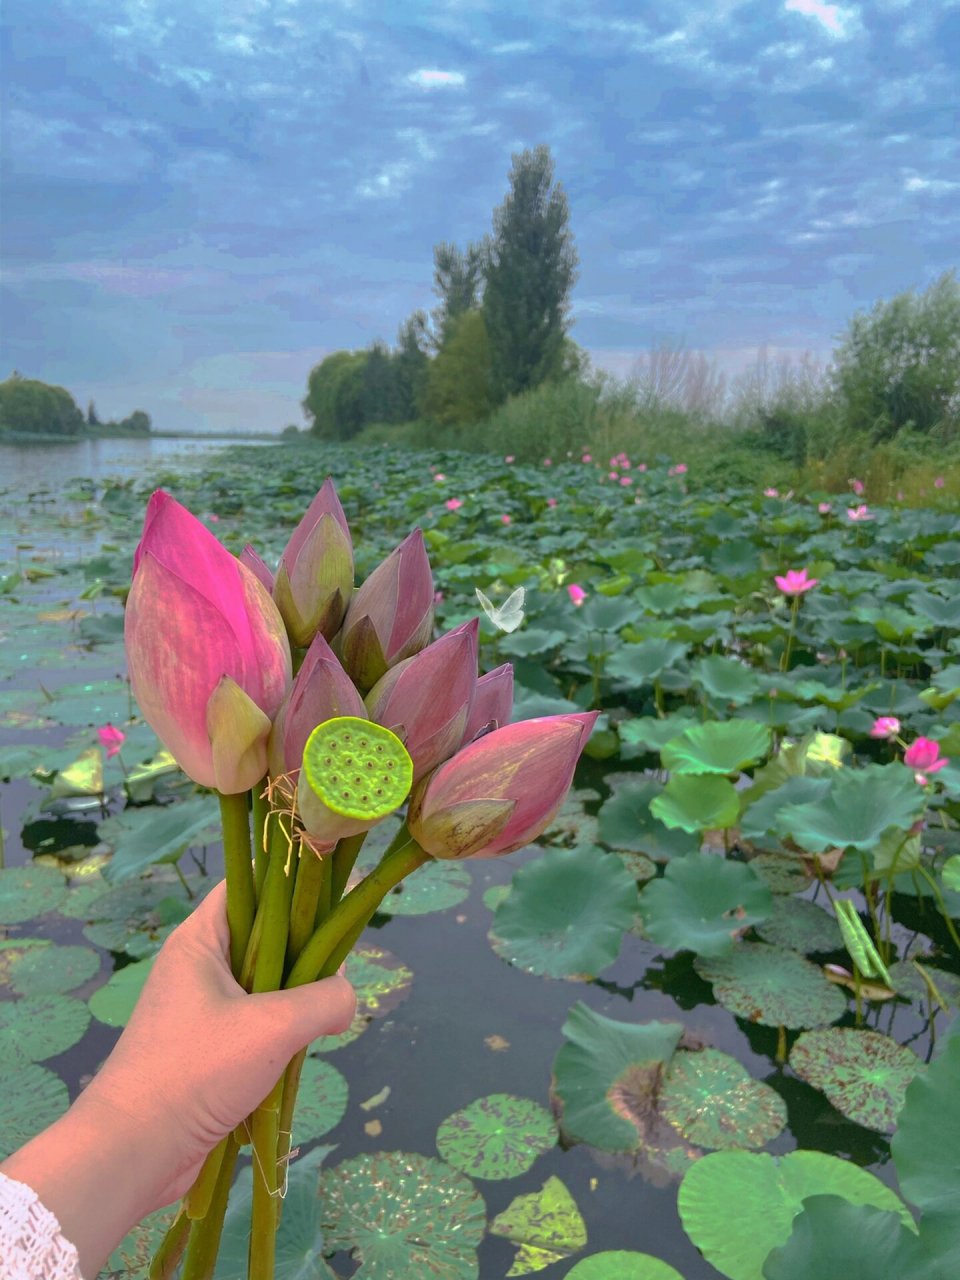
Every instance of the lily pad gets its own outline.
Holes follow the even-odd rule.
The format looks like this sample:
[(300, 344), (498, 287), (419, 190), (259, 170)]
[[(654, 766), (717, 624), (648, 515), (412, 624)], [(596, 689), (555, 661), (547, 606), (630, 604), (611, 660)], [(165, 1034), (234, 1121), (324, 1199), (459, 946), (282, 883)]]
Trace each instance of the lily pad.
[(651, 801), (650, 808), (652, 814), (666, 826), (692, 832), (714, 829), (726, 829), (735, 825), (739, 815), (739, 798), (733, 785), (727, 778), (714, 775), (676, 775), (671, 777), (662, 792)]
[(67, 1085), (54, 1072), (35, 1063), (14, 1062), (3, 1056), (4, 1069), (0, 1075), (0, 1160), (5, 1159), (30, 1139), (42, 1131), (66, 1112), (70, 1103)]
[(726, 703), (740, 704), (749, 701), (761, 689), (757, 672), (740, 661), (719, 655), (713, 655), (702, 659), (694, 665), (692, 672), (695, 679), (701, 683), (708, 694)]
[(791, 1235), (785, 1244), (771, 1251), (763, 1267), (764, 1280), (808, 1280), (812, 1277), (842, 1277), (846, 1280), (875, 1280), (879, 1277), (896, 1277), (907, 1280), (943, 1280), (945, 1274), (929, 1255), (917, 1235), (906, 1228), (897, 1214), (867, 1205), (853, 1205), (839, 1196), (815, 1195), (804, 1199), (803, 1210), (793, 1221)]
[(768, 886), (773, 894), (796, 894), (809, 887), (812, 881), (812, 876), (801, 859), (774, 853), (759, 853), (749, 860), (749, 865)]
[(76, 683), (64, 686), (58, 690), (52, 700), (42, 707), (43, 714), (61, 724), (73, 726), (113, 724), (122, 725), (132, 718), (132, 700), (128, 683), (123, 680), (110, 679), (91, 683)]
[(829, 793), (830, 779), (803, 775), (788, 777), (784, 784), (762, 792), (751, 802), (750, 797), (752, 788), (743, 795), (746, 806), (741, 819), (740, 828), (744, 838), (755, 840), (779, 829), (780, 810), (786, 805), (803, 804), (819, 800)]
[(28, 865), (21, 867), (0, 869), (0, 924), (12, 924), (35, 918), (56, 910), (67, 895), (67, 885), (62, 873), (54, 868), (41, 865)]
[(616, 787), (612, 796), (604, 802), (599, 812), (599, 839), (616, 850), (643, 853), (656, 860), (664, 861), (698, 850), (700, 841), (697, 836), (679, 828), (666, 826), (651, 813), (650, 804), (663, 790), (661, 785), (649, 779), (632, 779)]
[(734, 1015), (765, 1025), (792, 1028), (808, 1028), (828, 1025), (842, 1016), (847, 1007), (847, 1000), (841, 991), (826, 980), (819, 968), (790, 950), (765, 944), (740, 943), (730, 955), (714, 958), (698, 957), (694, 966), (699, 975), (713, 985), (715, 998)]
[(923, 813), (925, 802), (923, 788), (917, 786), (911, 771), (898, 764), (885, 765), (869, 765), (857, 770), (840, 770), (833, 777), (829, 794), (811, 802), (783, 806), (776, 824), (781, 835), (790, 835), (803, 849), (819, 853), (831, 847), (843, 848), (850, 847), (868, 852), (876, 847), (884, 833), (891, 827), (906, 832)]
[(772, 909), (772, 896), (769, 890), (748, 866), (708, 854), (691, 854), (668, 864), (664, 876), (647, 884), (640, 897), (640, 912), (646, 935), (660, 945), (676, 950), (687, 949), (709, 956), (723, 955), (732, 950), (735, 939), (742, 930), (765, 919)]
[(137, 1276), (147, 1276), (152, 1259), (176, 1215), (178, 1206), (171, 1206), (156, 1211), (135, 1226), (114, 1249), (105, 1268), (108, 1275), (118, 1272), (124, 1275)]
[(657, 1094), (663, 1071), (672, 1057), (684, 1028), (679, 1023), (659, 1022), (632, 1024), (605, 1018), (578, 1001), (570, 1011), (562, 1029), (566, 1042), (556, 1056), (553, 1067), (553, 1092), (562, 1107), (561, 1128), (570, 1137), (610, 1152), (633, 1152), (640, 1146)]
[(663, 1082), (659, 1100), (660, 1113), (689, 1141), (707, 1149), (748, 1148), (762, 1147), (781, 1133), (787, 1122), (787, 1106), (778, 1093), (767, 1085), (752, 1078), (749, 1073), (735, 1058), (716, 1049), (707, 1048), (698, 1052), (679, 1052), (674, 1055)]
[[(912, 961), (899, 961), (889, 965), (888, 970), (893, 988), (898, 994), (913, 1000), (921, 1000), (928, 1003), (931, 999), (931, 992), (917, 964)], [(922, 968), (947, 1004), (960, 1009), (960, 976), (923, 961)]]
[(62, 1053), (71, 1048), (83, 1038), (90, 1021), (90, 1012), (84, 1002), (59, 994), (24, 997), (15, 1001), (0, 1002), (0, 1062), (11, 1067), (30, 1062), (38, 1062)]
[(419, 869), (399, 885), (397, 889), (387, 894), (378, 909), (381, 913), (399, 916), (415, 916), (448, 909), (461, 903), (469, 896), (472, 880), (470, 868), (454, 861), (431, 861)]
[(575, 1201), (564, 1183), (558, 1177), (550, 1177), (540, 1191), (516, 1197), (506, 1209), (494, 1218), (490, 1225), (490, 1233), (503, 1236), (520, 1246), (507, 1276), (523, 1275), (540, 1270), (582, 1249), (587, 1243), (586, 1227)]
[(385, 1016), (408, 996), (414, 973), (395, 956), (387, 950), (365, 943), (351, 952), (346, 961), (346, 975), (355, 989), (357, 1003), (355, 1017), (349, 1029), (339, 1035), (322, 1037), (312, 1043), (311, 1050), (318, 1053), (327, 1053), (341, 1048), (350, 1043), (366, 1030), (372, 1020)]
[(790, 1065), (797, 1075), (822, 1092), (836, 1109), (856, 1123), (880, 1132), (892, 1132), (903, 1104), (906, 1087), (924, 1066), (912, 1050), (877, 1032), (845, 1027), (832, 1027), (803, 1033), (790, 1050)]
[(514, 875), (510, 894), (497, 909), (490, 935), (495, 951), (510, 963), (531, 973), (557, 978), (597, 975), (617, 958), (624, 931), (630, 927), (637, 904), (637, 885), (617, 855), (590, 848), (555, 849), (520, 868)]
[(98, 828), (99, 839), (112, 848), (113, 856), (102, 872), (107, 881), (120, 881), (137, 875), (152, 864), (177, 861), (191, 845), (212, 843), (219, 838), (219, 808), (215, 797), (205, 794), (165, 807), (149, 806), (127, 809), (101, 823)]
[(648, 1254), (625, 1251), (607, 1251), (581, 1260), (567, 1274), (564, 1280), (683, 1280), (682, 1275), (667, 1263)]
[(906, 1226), (913, 1223), (912, 1215), (897, 1195), (874, 1176), (851, 1162), (821, 1152), (796, 1150), (778, 1158), (766, 1153), (729, 1151), (710, 1153), (689, 1167), (678, 1192), (678, 1207), (684, 1230), (709, 1263), (730, 1280), (763, 1280), (763, 1266), (768, 1253), (788, 1240), (795, 1215), (801, 1211), (805, 1197), (835, 1193), (853, 1204), (867, 1204), (899, 1214)]
[(476, 1100), (445, 1119), (437, 1131), (437, 1149), (442, 1159), (469, 1176), (490, 1179), (501, 1179), (519, 1176), (530, 1168), (539, 1155), (557, 1145), (557, 1129), (552, 1115), (536, 1102), (506, 1094), (494, 1094)]
[(662, 766), (673, 774), (701, 775), (706, 774), (737, 775), (747, 766), (755, 764), (769, 754), (773, 734), (768, 726), (746, 719), (735, 719), (728, 721), (716, 721), (695, 725), (663, 747), (661, 754)]
[(19, 995), (26, 996), (65, 993), (85, 983), (98, 972), (101, 963), (99, 955), (91, 948), (80, 946), (61, 946), (44, 939), (18, 939), (0, 941), (0, 986), (7, 984)]
[(167, 898), (194, 907), (218, 881), (213, 877), (186, 877), (195, 898), (190, 899), (178, 878), (166, 873), (147, 878), (139, 878), (115, 885), (98, 894), (86, 904), (87, 919), (93, 921), (83, 928), (84, 937), (108, 951), (123, 952), (135, 938), (157, 933), (166, 922), (161, 917), (161, 906)]
[(105, 984), (92, 994), (88, 1002), (90, 1010), (99, 1021), (114, 1027), (124, 1027), (132, 1013), (152, 966), (152, 958), (132, 963), (114, 972)]
[(361, 1263), (364, 1280), (414, 1280), (427, 1275), (433, 1280), (476, 1280), (479, 1274), (476, 1250), (485, 1231), (486, 1215), (483, 1199), (467, 1178), (442, 1161), (415, 1153), (393, 1152), (362, 1155), (321, 1172), (318, 1191), (327, 1252), (349, 1249)]
[(348, 1097), (348, 1084), (346, 1079), (335, 1067), (323, 1060), (309, 1055), (304, 1061), (293, 1117), (293, 1145), (303, 1144), (322, 1137), (338, 1125), (346, 1112)]
[(843, 948), (843, 942), (836, 918), (816, 903), (804, 898), (778, 896), (774, 900), (769, 918), (756, 926), (756, 931), (764, 941), (805, 954), (830, 952)]

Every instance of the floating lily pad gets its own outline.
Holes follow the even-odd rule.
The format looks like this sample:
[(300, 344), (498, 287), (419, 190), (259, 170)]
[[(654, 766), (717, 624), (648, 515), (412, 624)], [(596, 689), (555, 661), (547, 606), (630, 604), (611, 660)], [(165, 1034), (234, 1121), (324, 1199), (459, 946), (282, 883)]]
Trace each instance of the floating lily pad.
[(384, 949), (365, 944), (352, 951), (346, 962), (346, 975), (355, 989), (357, 1002), (355, 1018), (347, 1031), (335, 1036), (324, 1036), (312, 1043), (311, 1051), (321, 1053), (331, 1052), (350, 1043), (366, 1030), (372, 1019), (384, 1017), (408, 996), (414, 974), (399, 959)]
[(954, 854), (945, 861), (941, 870), (942, 881), (944, 888), (952, 892), (960, 893), (960, 854)]
[(590, 848), (555, 849), (520, 868), (514, 875), (509, 896), (497, 909), (490, 935), (495, 951), (510, 963), (531, 973), (558, 978), (596, 975), (616, 960), (624, 931), (630, 927), (637, 904), (636, 884), (617, 855)]
[(896, 1277), (901, 1280), (943, 1280), (945, 1274), (930, 1256), (916, 1234), (908, 1229), (897, 1214), (867, 1205), (854, 1205), (838, 1196), (813, 1195), (804, 1199), (802, 1212), (793, 1220), (791, 1235), (785, 1244), (771, 1251), (763, 1267), (764, 1280), (808, 1280), (812, 1277), (841, 1277), (845, 1280), (875, 1280), (879, 1277)]
[[(68, 1109), (70, 1101), (67, 1086), (54, 1072), (35, 1063), (27, 1063), (0, 1056), (3, 1066), (0, 1076), (0, 1160), (5, 1159), (30, 1139), (42, 1131), (56, 1120)], [(0, 1040), (4, 1036), (0, 1021)]]
[(794, 894), (809, 887), (813, 878), (803, 862), (799, 858), (786, 856), (774, 853), (759, 853), (749, 860), (749, 865), (768, 886), (773, 894)]
[(761, 689), (757, 672), (740, 661), (719, 655), (713, 655), (702, 659), (694, 665), (692, 675), (701, 683), (708, 694), (726, 703), (741, 704), (749, 701)]
[(90, 1010), (99, 1021), (114, 1027), (125, 1026), (132, 1013), (152, 966), (152, 958), (132, 963), (114, 972), (105, 984), (92, 994), (88, 1002)]
[(765, 919), (772, 909), (772, 896), (769, 890), (748, 866), (708, 854), (692, 854), (669, 863), (663, 877), (648, 884), (640, 895), (640, 912), (646, 935), (661, 945), (675, 950), (688, 949), (710, 957), (725, 954), (733, 948), (734, 940), (744, 929)]
[(769, 754), (772, 738), (771, 729), (766, 725), (745, 719), (735, 719), (728, 721), (716, 721), (695, 725), (664, 746), (661, 753), (662, 766), (673, 774), (701, 775), (706, 774), (738, 775), (747, 766), (755, 764)]
[(831, 784), (828, 778), (800, 775), (790, 777), (781, 785), (762, 792), (759, 797), (751, 801), (750, 796), (752, 789), (743, 795), (747, 805), (741, 818), (740, 829), (745, 838), (755, 840), (779, 829), (780, 810), (786, 805), (803, 804), (819, 800), (829, 793)]
[(957, 1083), (960, 1078), (960, 1034), (956, 1025), (924, 1073), (917, 1075), (907, 1088), (898, 1126), (891, 1143), (899, 1184), (904, 1195), (921, 1211), (922, 1237), (930, 1253), (941, 1263), (944, 1277), (960, 1272), (960, 1204), (956, 1193), (960, 1182), (960, 1100)]
[(516, 1197), (506, 1209), (494, 1218), (490, 1225), (491, 1234), (504, 1236), (520, 1247), (507, 1276), (525, 1275), (539, 1270), (582, 1249), (587, 1243), (586, 1227), (575, 1201), (564, 1183), (558, 1177), (550, 1177), (540, 1191)]
[[(917, 964), (911, 961), (899, 961), (887, 966), (893, 988), (897, 993), (910, 999), (931, 1002), (931, 992)], [(960, 979), (958, 975), (929, 964), (924, 961), (921, 966), (946, 1003), (956, 1008), (960, 1007)]]
[(770, 1250), (784, 1244), (790, 1235), (794, 1216), (801, 1211), (805, 1197), (834, 1193), (855, 1204), (868, 1204), (898, 1213), (906, 1225), (914, 1223), (909, 1211), (900, 1199), (876, 1177), (847, 1160), (815, 1151), (794, 1151), (778, 1158), (763, 1152), (724, 1151), (709, 1154), (689, 1167), (678, 1192), (678, 1207), (684, 1230), (709, 1263), (730, 1280), (763, 1280), (763, 1265)]
[(455, 861), (432, 861), (423, 866), (401, 883), (398, 889), (387, 894), (378, 909), (381, 913), (399, 916), (415, 916), (448, 909), (461, 903), (469, 896), (472, 880), (470, 868)]
[(665, 744), (677, 737), (687, 728), (698, 723), (692, 708), (683, 707), (663, 717), (641, 717), (623, 721), (618, 728), (621, 760), (629, 760), (648, 755), (658, 755)]
[(624, 864), (632, 878), (639, 884), (643, 884), (657, 877), (657, 864), (645, 854), (638, 853), (617, 851), (616, 854)]
[(155, 936), (165, 923), (161, 916), (161, 908), (166, 898), (187, 904), (192, 910), (218, 881), (213, 877), (186, 877), (195, 898), (190, 899), (179, 880), (168, 873), (147, 878), (140, 878), (112, 886), (94, 897), (87, 905), (88, 919), (94, 921), (83, 928), (84, 937), (108, 951), (123, 952), (137, 936), (148, 935)]
[(128, 684), (124, 681), (113, 679), (96, 682), (70, 684), (59, 689), (53, 699), (42, 708), (44, 715), (63, 725), (97, 725), (108, 724), (121, 725), (132, 718), (132, 701)]
[(349, 1249), (362, 1264), (362, 1273), (367, 1280), (415, 1280), (428, 1275), (433, 1280), (476, 1280), (479, 1274), (476, 1250), (486, 1228), (485, 1202), (467, 1178), (442, 1161), (415, 1153), (394, 1152), (362, 1155), (321, 1173), (318, 1193), (327, 1252)]
[(733, 785), (727, 778), (714, 775), (676, 775), (671, 777), (662, 792), (651, 801), (650, 808), (652, 814), (666, 826), (692, 832), (714, 829), (725, 829), (734, 826), (739, 816), (739, 798)]
[(50, 789), (50, 799), (58, 799), (74, 797), (102, 796), (104, 791), (104, 759), (102, 750), (96, 745), (82, 752), (78, 758), (57, 772)]
[(661, 785), (649, 779), (632, 779), (617, 786), (612, 796), (604, 802), (599, 812), (599, 839), (616, 850), (643, 853), (654, 859), (663, 861), (695, 851), (699, 848), (699, 840), (697, 836), (679, 828), (666, 826), (651, 813), (651, 803), (663, 790)]
[(897, 764), (885, 765), (869, 765), (857, 770), (840, 770), (833, 777), (829, 794), (811, 802), (783, 806), (778, 817), (777, 828), (781, 834), (791, 836), (803, 849), (819, 853), (831, 847), (843, 848), (850, 847), (868, 852), (876, 847), (884, 833), (891, 827), (906, 832), (923, 813), (925, 802), (924, 790), (915, 783), (912, 772)]
[(146, 1276), (153, 1258), (177, 1212), (177, 1206), (171, 1206), (156, 1211), (135, 1226), (114, 1249), (106, 1266), (107, 1272), (135, 1276)]
[(562, 1108), (561, 1129), (572, 1138), (611, 1152), (634, 1152), (640, 1145), (656, 1103), (656, 1097), (663, 1070), (672, 1057), (684, 1028), (679, 1023), (659, 1022), (632, 1024), (605, 1018), (579, 1001), (570, 1011), (562, 1029), (566, 1042), (556, 1056), (553, 1067), (553, 1091)]
[(567, 1274), (564, 1280), (683, 1280), (682, 1276), (669, 1264), (648, 1254), (625, 1251), (607, 1251), (581, 1260)]
[(26, 996), (65, 993), (87, 982), (100, 969), (100, 957), (93, 949), (81, 946), (61, 946), (44, 939), (17, 939), (0, 941), (0, 986), (7, 985), (19, 995)]
[(813, 953), (831, 952), (843, 947), (843, 940), (835, 917), (814, 902), (804, 898), (778, 896), (774, 901), (769, 918), (756, 926), (756, 932), (767, 942), (806, 954)]
[(304, 1060), (293, 1118), (293, 1145), (308, 1143), (323, 1136), (338, 1125), (346, 1112), (348, 1097), (348, 1084), (346, 1079), (334, 1066), (317, 1057), (309, 1056)]
[(99, 839), (113, 849), (113, 857), (102, 873), (107, 881), (120, 881), (137, 875), (154, 863), (176, 862), (191, 845), (211, 843), (219, 838), (220, 815), (216, 797), (204, 794), (165, 807), (151, 806), (128, 808), (98, 825)]
[(56, 910), (67, 895), (67, 885), (63, 874), (54, 868), (40, 865), (28, 865), (21, 867), (0, 869), (0, 924), (12, 924), (35, 918)]
[(485, 890), (482, 896), (482, 900), (484, 904), (491, 912), (495, 912), (499, 906), (510, 894), (510, 885), (506, 884), (498, 884), (491, 886)]
[(847, 1007), (847, 1000), (841, 991), (825, 979), (819, 968), (790, 950), (765, 944), (740, 943), (730, 955), (714, 958), (698, 957), (694, 966), (699, 975), (713, 984), (715, 998), (734, 1015), (765, 1025), (792, 1028), (808, 1028), (828, 1025), (842, 1016)]
[(674, 1055), (663, 1081), (658, 1105), (662, 1115), (689, 1141), (708, 1149), (747, 1148), (761, 1147), (781, 1133), (787, 1122), (786, 1105), (778, 1093), (767, 1085), (752, 1078), (747, 1071), (734, 1057), (712, 1048), (696, 1052), (681, 1052)]
[(906, 1086), (924, 1066), (911, 1049), (880, 1033), (860, 1029), (832, 1027), (803, 1033), (790, 1050), (790, 1066), (801, 1078), (822, 1091), (834, 1107), (856, 1123), (881, 1132), (893, 1132), (903, 1103)]
[(90, 1012), (84, 1002), (61, 994), (28, 996), (14, 1001), (0, 1002), (0, 1063), (12, 1067), (22, 1063), (39, 1062), (64, 1052), (79, 1042), (84, 1036), (90, 1021)]
[(437, 1131), (437, 1150), (443, 1159), (469, 1176), (490, 1179), (500, 1179), (518, 1176), (528, 1170), (539, 1155), (556, 1145), (557, 1129), (552, 1115), (536, 1102), (506, 1094), (496, 1094), (478, 1099), (445, 1119)]

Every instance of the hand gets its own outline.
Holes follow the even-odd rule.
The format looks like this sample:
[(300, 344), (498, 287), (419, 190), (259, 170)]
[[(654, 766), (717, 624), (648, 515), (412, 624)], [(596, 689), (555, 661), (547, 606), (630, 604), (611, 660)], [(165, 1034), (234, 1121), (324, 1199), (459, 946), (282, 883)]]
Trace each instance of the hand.
[(340, 975), (285, 991), (249, 995), (235, 982), (229, 967), (229, 940), (223, 880), (168, 938), (157, 956), (128, 1025), (98, 1073), (64, 1116), (3, 1163), (2, 1172), (31, 1186), (59, 1220), (64, 1236), (77, 1246), (84, 1276), (96, 1275), (108, 1255), (130, 1227), (154, 1210), (180, 1198), (192, 1185), (208, 1152), (264, 1100), (292, 1057), (316, 1037), (346, 1031), (355, 1015), (355, 995), (349, 981)]

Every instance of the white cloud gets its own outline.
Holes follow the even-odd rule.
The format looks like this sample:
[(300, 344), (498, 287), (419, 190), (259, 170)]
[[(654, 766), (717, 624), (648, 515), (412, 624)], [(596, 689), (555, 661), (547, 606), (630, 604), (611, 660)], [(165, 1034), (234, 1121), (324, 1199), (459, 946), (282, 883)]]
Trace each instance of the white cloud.
[(857, 13), (835, 4), (826, 3), (825, 0), (787, 0), (784, 7), (788, 11), (793, 11), (816, 20), (832, 35), (841, 37), (848, 34), (848, 24), (852, 24)]
[(422, 88), (429, 89), (441, 87), (462, 87), (465, 83), (465, 76), (460, 72), (421, 68), (407, 76), (407, 82)]
[(904, 189), (911, 192), (921, 191), (933, 195), (945, 195), (956, 190), (960, 190), (960, 182), (953, 182), (937, 179), (929, 179), (915, 175), (906, 179), (904, 183)]
[(533, 44), (529, 41), (525, 40), (516, 40), (501, 43), (491, 47), (490, 52), (496, 55), (501, 56), (510, 54), (528, 52), (533, 48)]

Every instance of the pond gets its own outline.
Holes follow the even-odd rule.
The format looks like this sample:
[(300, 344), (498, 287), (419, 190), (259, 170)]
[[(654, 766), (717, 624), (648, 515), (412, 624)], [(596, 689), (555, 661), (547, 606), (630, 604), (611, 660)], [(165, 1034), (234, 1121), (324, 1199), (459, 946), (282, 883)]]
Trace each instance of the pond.
[[(960, 543), (954, 511), (878, 510), (862, 525), (812, 502), (708, 490), (655, 466), (629, 491), (586, 466), (506, 467), (497, 459), (292, 446), (176, 458), (117, 440), (44, 466), (25, 454), (0, 481), (0, 804), (6, 864), (0, 882), (0, 1061), (20, 1063), (0, 1081), (11, 1141), (43, 1126), (16, 1077), (27, 1067), (63, 1081), (50, 1106), (65, 1107), (110, 1051), (154, 952), (191, 903), (224, 873), (213, 799), (196, 793), (139, 717), (123, 673), (122, 603), (150, 489), (160, 482), (236, 553), (250, 540), (271, 566), (329, 470), (353, 532), (358, 584), (415, 525), (423, 528), (437, 591), (435, 635), (481, 616), (480, 672), (513, 663), (515, 720), (596, 708), (602, 713), (560, 815), (533, 845), (507, 857), (432, 864), (387, 897), (347, 967), (363, 1002), (354, 1030), (311, 1057), (309, 1105), (294, 1143), (332, 1145), (323, 1167), (357, 1199), (395, 1176), (397, 1152), (425, 1157), (419, 1200), (435, 1209), (455, 1183), (480, 1194), (487, 1226), (461, 1256), (430, 1258), (444, 1278), (661, 1276), (625, 1259), (575, 1273), (581, 1259), (615, 1250), (654, 1255), (689, 1280), (756, 1276), (769, 1248), (787, 1243), (790, 1220), (752, 1263), (736, 1259), (678, 1208), (678, 1183), (725, 1152), (826, 1152), (911, 1200), (889, 1144), (908, 1088), (954, 1020), (960, 997), (960, 839)], [(476, 588), (499, 605), (521, 585), (526, 591), (523, 625), (505, 632), (481, 613)], [(918, 783), (897, 742), (935, 741), (947, 762)], [(716, 1211), (765, 1239), (734, 1179), (735, 1200), (701, 1189)], [(77, 1024), (31, 1051), (25, 1026), (47, 1000), (46, 1018)], [(359, 1265), (348, 1235), (312, 1275), (352, 1276)], [(369, 834), (358, 865), (370, 868), (399, 824), (393, 817)], [(155, 864), (159, 814), (184, 824), (166, 839), (174, 859)], [(773, 578), (804, 565), (815, 585), (784, 593)], [(151, 1244), (141, 1241), (138, 1261), (113, 1260), (111, 1275), (143, 1275)], [(96, 730), (109, 723), (125, 734), (119, 753), (106, 757)], [(895, 1212), (901, 1202), (881, 1188), (847, 1195)], [(510, 1134), (527, 1136), (536, 1158), (512, 1161)], [(476, 1146), (477, 1107), (485, 1108), (488, 1165)], [(503, 1109), (502, 1094), (533, 1103), (525, 1119)], [(898, 735), (875, 735), (878, 716), (896, 716)], [(413, 1259), (395, 1280), (429, 1273)]]

